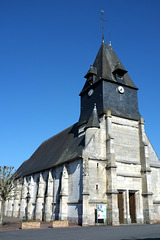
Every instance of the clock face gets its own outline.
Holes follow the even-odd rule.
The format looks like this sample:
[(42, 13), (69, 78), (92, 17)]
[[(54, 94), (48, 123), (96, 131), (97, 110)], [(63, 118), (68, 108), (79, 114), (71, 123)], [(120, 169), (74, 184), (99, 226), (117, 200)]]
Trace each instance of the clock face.
[(92, 89), (90, 89), (88, 93), (88, 96), (91, 96), (93, 94), (94, 90)]
[(118, 90), (122, 95), (124, 92), (124, 88), (121, 86), (120, 87), (119, 85)]

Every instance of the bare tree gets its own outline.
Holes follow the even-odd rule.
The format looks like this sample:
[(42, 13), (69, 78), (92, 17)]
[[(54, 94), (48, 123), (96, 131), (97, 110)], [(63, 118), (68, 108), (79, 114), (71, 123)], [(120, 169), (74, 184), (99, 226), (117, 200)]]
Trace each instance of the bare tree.
[(1, 204), (0, 219), (0, 226), (2, 226), (3, 225), (4, 211), (5, 202), (12, 196), (14, 190), (16, 189), (16, 193), (17, 191), (17, 186), (18, 186), (20, 182), (20, 178), (18, 178), (18, 174), (17, 176), (15, 169), (14, 171), (14, 167), (2, 166), (4, 167), (0, 167), (0, 200)]

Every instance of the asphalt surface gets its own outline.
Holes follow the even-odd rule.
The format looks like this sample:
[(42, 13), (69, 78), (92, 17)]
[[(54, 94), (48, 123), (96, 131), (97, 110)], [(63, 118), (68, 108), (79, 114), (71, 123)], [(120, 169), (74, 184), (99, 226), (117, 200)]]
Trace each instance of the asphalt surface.
[(143, 240), (160, 240), (160, 224), (156, 224), (152, 225), (123, 225), (115, 227), (108, 226), (90, 227), (75, 227), (50, 229), (28, 230), (20, 230), (0, 231), (0, 240)]

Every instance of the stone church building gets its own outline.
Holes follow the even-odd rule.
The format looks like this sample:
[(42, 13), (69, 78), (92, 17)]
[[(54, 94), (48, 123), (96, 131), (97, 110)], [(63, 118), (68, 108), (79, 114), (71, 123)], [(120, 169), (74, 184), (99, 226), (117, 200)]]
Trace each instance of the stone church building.
[[(86, 81), (80, 94), (81, 102), (81, 108), (79, 121), (65, 130), (43, 142), (30, 158), (19, 167), (18, 172), (24, 177), (19, 187), (21, 191), (17, 190), (18, 194), (6, 203), (6, 215), (15, 217), (24, 218), (27, 210), (29, 219), (44, 220), (44, 221), (57, 220), (69, 220), (69, 222), (85, 225), (94, 225), (97, 220), (97, 204), (106, 204), (107, 218), (106, 223), (112, 225), (138, 223), (152, 223), (160, 221), (160, 161), (145, 132), (144, 121), (139, 112), (137, 94), (138, 89), (129, 76), (127, 71), (122, 64), (112, 48), (112, 46), (102, 42), (100, 48), (93, 64), (85, 75)], [(26, 197), (28, 193), (30, 197), (27, 203)]]

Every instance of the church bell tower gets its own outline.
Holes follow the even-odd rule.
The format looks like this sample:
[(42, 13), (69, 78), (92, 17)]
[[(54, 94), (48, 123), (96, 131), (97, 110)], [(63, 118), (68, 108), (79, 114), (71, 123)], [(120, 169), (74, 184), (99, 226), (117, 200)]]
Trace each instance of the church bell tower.
[(85, 124), (88, 120), (92, 112), (94, 104), (96, 104), (99, 117), (106, 113), (107, 110), (110, 110), (114, 116), (135, 120), (139, 120), (140, 116), (138, 107), (137, 92), (138, 89), (132, 81), (128, 74), (126, 69), (125, 69), (112, 48), (112, 46), (102, 42), (94, 63), (90, 67), (90, 68), (85, 76), (86, 80), (85, 84), (80, 94), (81, 100), (81, 112), (79, 120), (79, 126)]
[(83, 180), (83, 224), (94, 224), (94, 216), (90, 216), (90, 220), (86, 220), (89, 214), (94, 211), (94, 207), (102, 202), (108, 206), (108, 216), (107, 223), (113, 225), (117, 225), (120, 223), (153, 223), (153, 202), (151, 186), (151, 161), (157, 161), (156, 154), (152, 154), (154, 151), (148, 139), (144, 129), (144, 121), (139, 112), (137, 94), (138, 89), (129, 76), (127, 71), (124, 67), (112, 48), (111, 44), (107, 44), (103, 41), (93, 64), (85, 75), (86, 81), (80, 94), (81, 100), (81, 109), (79, 121), (79, 136), (85, 133), (85, 147), (82, 154), (83, 160), (84, 171)]

